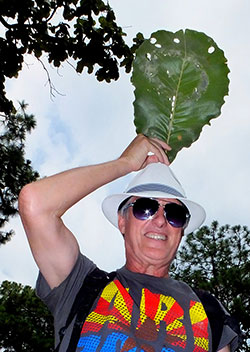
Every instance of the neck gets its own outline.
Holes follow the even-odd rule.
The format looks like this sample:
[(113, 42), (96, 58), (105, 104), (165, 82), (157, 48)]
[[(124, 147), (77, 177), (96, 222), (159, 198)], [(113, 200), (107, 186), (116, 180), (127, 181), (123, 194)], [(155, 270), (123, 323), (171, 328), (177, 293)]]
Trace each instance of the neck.
[(169, 266), (166, 266), (158, 267), (154, 265), (146, 265), (134, 264), (133, 265), (127, 261), (126, 264), (126, 268), (131, 271), (137, 273), (145, 274), (161, 278), (168, 278), (169, 276)]

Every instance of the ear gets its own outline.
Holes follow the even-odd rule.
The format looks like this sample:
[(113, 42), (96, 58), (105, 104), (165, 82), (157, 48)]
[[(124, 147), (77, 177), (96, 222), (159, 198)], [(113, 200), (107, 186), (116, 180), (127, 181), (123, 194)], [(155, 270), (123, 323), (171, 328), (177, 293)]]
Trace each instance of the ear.
[(183, 230), (182, 228), (181, 233), (178, 246), (177, 249), (178, 250), (183, 238), (184, 234), (184, 228)]
[(125, 230), (125, 217), (120, 214), (118, 214), (118, 226), (120, 231), (124, 236)]

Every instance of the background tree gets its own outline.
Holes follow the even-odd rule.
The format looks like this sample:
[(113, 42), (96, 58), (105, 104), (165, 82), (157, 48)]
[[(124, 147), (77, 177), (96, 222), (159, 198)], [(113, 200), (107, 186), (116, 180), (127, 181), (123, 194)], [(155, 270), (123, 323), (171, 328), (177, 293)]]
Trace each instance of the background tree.
[(189, 285), (207, 290), (216, 296), (230, 313), (234, 317), (239, 321), (245, 337), (240, 351), (249, 351), (250, 347), (246, 340), (250, 338), (250, 298), (249, 294), (250, 290), (250, 230), (245, 226), (231, 226), (227, 225), (219, 227), (218, 221), (213, 221), (210, 227), (204, 226), (197, 231), (187, 236), (177, 256), (172, 275), (175, 279), (180, 279), (187, 282)]
[(119, 78), (119, 66), (125, 66), (126, 72), (130, 72), (134, 51), (143, 40), (142, 34), (138, 34), (134, 40), (135, 44), (130, 48), (125, 42), (123, 38), (125, 34), (117, 24), (113, 10), (101, 0), (87, 0), (83, 1), (77, 0), (21, 0), (0, 0), (0, 21), (4, 35), (0, 39), (0, 110), (7, 114), (13, 111), (13, 103), (6, 97), (5, 88), (5, 79), (15, 77), (22, 68), (24, 62), (25, 54), (32, 54), (45, 66), (41, 60), (42, 54), (46, 54), (49, 62), (55, 67), (59, 67), (64, 61), (68, 61), (71, 65), (75, 66), (75, 70), (81, 74), (85, 66), (89, 74), (93, 72), (95, 64), (97, 68), (95, 75), (99, 81), (105, 80), (109, 82)]
[[(32, 169), (30, 160), (25, 159), (25, 144), (24, 144), (27, 132), (30, 132), (36, 126), (34, 116), (26, 113), (27, 106), (24, 102), (20, 102), (20, 107), (16, 113), (5, 115), (0, 115), (1, 128), (0, 141), (0, 228), (4, 227), (8, 221), (10, 217), (17, 214), (17, 201), (18, 195), (21, 189), (25, 184), (35, 180), (40, 175)], [(2, 244), (9, 240), (13, 234), (13, 230), (9, 230), (7, 231), (0, 231), (0, 244)]]
[(37, 298), (34, 291), (31, 287), (22, 285), (14, 282), (4, 281), (0, 287), (0, 350), (6, 352), (21, 352), (25, 351), (34, 352), (46, 352), (53, 351), (54, 338), (53, 337), (53, 319), (46, 307), (39, 298)]

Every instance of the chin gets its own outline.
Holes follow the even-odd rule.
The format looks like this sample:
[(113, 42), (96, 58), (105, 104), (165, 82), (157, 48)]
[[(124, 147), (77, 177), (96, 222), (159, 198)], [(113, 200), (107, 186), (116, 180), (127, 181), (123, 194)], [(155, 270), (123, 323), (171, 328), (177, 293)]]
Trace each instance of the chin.
[(169, 258), (166, 254), (166, 253), (158, 249), (150, 249), (152, 250), (148, 250), (146, 254), (145, 252), (145, 256), (151, 261), (152, 261), (152, 264), (156, 262), (159, 263), (161, 260), (163, 265), (167, 265), (169, 262)]

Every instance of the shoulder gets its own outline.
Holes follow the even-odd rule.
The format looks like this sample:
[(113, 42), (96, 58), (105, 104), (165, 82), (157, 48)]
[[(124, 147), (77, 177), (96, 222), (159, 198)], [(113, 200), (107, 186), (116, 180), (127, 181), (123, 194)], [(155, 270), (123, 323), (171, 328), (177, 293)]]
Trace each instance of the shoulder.
[(171, 278), (168, 281), (168, 285), (178, 293), (181, 295), (185, 294), (188, 295), (189, 300), (190, 298), (197, 299), (197, 293), (193, 290), (191, 286), (184, 282), (180, 280), (176, 280)]
[(37, 295), (41, 298), (51, 311), (54, 314), (59, 307), (61, 298), (63, 298), (63, 301), (71, 301), (67, 303), (70, 304), (74, 299), (82, 284), (82, 283), (87, 275), (97, 267), (90, 259), (80, 253), (79, 254), (78, 258), (72, 270), (66, 279), (58, 286), (52, 289), (51, 289), (43, 276), (40, 271), (39, 273), (36, 285), (36, 291)]
[(228, 345), (230, 345), (230, 351), (235, 351), (240, 343), (241, 339), (241, 332), (239, 324), (237, 320), (232, 316), (228, 313), (222, 304), (215, 296), (210, 293), (206, 291), (201, 289), (193, 288), (194, 291), (199, 298), (204, 307), (205, 310), (208, 317), (212, 333), (213, 341), (213, 345), (216, 345), (219, 350)]

